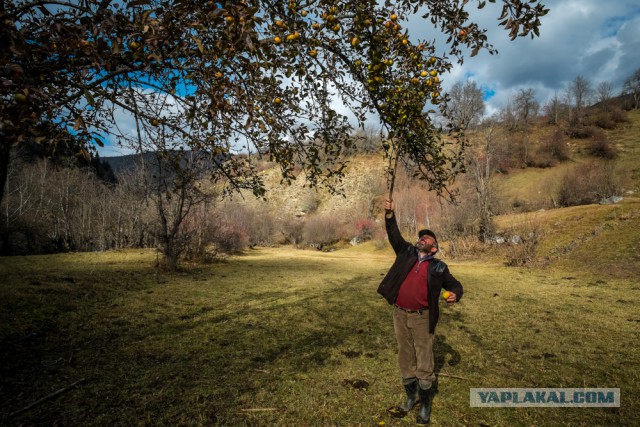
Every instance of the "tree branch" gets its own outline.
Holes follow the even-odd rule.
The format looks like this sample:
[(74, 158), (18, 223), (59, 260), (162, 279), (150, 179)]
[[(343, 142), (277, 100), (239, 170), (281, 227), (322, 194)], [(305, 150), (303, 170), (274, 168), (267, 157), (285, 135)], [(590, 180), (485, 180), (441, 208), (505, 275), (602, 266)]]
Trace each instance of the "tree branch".
[(55, 392), (43, 397), (21, 409), (10, 414), (12, 416), (14, 416), (27, 411), (36, 406), (44, 402), (61, 394), (70, 390), (81, 383), (86, 381), (86, 378), (83, 378), (67, 386), (60, 389)]

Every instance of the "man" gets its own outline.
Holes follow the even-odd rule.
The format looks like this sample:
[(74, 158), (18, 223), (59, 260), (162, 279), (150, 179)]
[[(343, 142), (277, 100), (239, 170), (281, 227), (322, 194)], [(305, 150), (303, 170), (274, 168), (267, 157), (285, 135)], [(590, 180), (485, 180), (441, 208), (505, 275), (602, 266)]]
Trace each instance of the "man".
[(417, 423), (423, 426), (430, 422), (431, 404), (436, 377), (434, 371), (433, 343), (435, 329), (439, 315), (438, 305), (440, 293), (443, 288), (451, 293), (446, 300), (448, 304), (459, 301), (463, 294), (462, 284), (451, 275), (446, 264), (433, 256), (438, 252), (438, 244), (435, 234), (430, 230), (421, 230), (416, 245), (409, 243), (402, 236), (398, 227), (394, 212), (394, 203), (390, 200), (385, 200), (385, 220), (388, 239), (396, 254), (395, 262), (379, 286), (378, 291), (389, 303), (394, 305), (393, 316), (395, 334), (398, 345), (398, 358), (400, 370), (408, 401), (402, 406), (405, 411), (411, 410), (419, 400), (421, 406), (417, 418)]

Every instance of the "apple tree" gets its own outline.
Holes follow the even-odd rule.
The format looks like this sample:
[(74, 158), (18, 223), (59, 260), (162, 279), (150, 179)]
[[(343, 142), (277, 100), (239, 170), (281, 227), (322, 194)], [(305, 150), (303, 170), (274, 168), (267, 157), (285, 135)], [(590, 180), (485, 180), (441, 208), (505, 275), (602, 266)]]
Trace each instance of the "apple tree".
[[(351, 130), (374, 117), (383, 125), (389, 142), (385, 145), (386, 153), (411, 165), (417, 178), (426, 179), (433, 190), (442, 191), (461, 167), (464, 143), (444, 136), (432, 123), (430, 110), (445, 106), (440, 78), (452, 68), (452, 61), (462, 62), (466, 51), (473, 56), (483, 49), (494, 52), (483, 29), (470, 19), (468, 7), (484, 7), (487, 1), (409, 0), (388, 1), (366, 0), (0, 0), (0, 100), (0, 201), (12, 148), (29, 140), (54, 151), (59, 140), (73, 138), (80, 142), (79, 156), (105, 143), (105, 138), (123, 143), (153, 140), (158, 135), (173, 135), (169, 149), (189, 149), (210, 155), (212, 179), (224, 182), (228, 190), (251, 189), (257, 196), (264, 193), (263, 183), (253, 171), (256, 159), (265, 157), (279, 164), (284, 182), (295, 179), (294, 167), (301, 168), (309, 184), (331, 186), (341, 179), (346, 163), (343, 150), (351, 143)], [(548, 10), (536, 0), (487, 0), (511, 38), (538, 34), (541, 18)], [(418, 40), (405, 28), (408, 20), (423, 19), (446, 43), (441, 49), (434, 39)], [(350, 109), (358, 123), (351, 123), (341, 106)], [(123, 117), (133, 118), (133, 126), (125, 127)]]

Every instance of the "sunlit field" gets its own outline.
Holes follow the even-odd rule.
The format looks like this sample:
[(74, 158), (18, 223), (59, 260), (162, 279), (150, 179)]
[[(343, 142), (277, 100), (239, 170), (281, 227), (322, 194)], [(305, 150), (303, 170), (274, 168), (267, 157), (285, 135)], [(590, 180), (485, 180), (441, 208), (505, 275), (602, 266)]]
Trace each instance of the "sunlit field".
[[(386, 409), (400, 403), (404, 393), (398, 374), (390, 308), (375, 290), (393, 260), (392, 252), (371, 245), (328, 253), (280, 248), (257, 248), (218, 264), (191, 266), (176, 274), (156, 273), (153, 267), (156, 257), (153, 251), (135, 251), (0, 258), (0, 344), (2, 352), (1, 424), (6, 425), (242, 425), (258, 426), (291, 425), (325, 426), (414, 425), (415, 410), (404, 418), (393, 418)], [(440, 373), (431, 422), (434, 426), (595, 425), (640, 425), (640, 359), (637, 342), (640, 315), (638, 309), (640, 285), (636, 282), (554, 269), (529, 270), (477, 263), (448, 261), (451, 269), (465, 287), (465, 296), (458, 305), (444, 307), (436, 338), (436, 371)], [(469, 389), (473, 387), (603, 387), (621, 389), (621, 408), (470, 408)]]

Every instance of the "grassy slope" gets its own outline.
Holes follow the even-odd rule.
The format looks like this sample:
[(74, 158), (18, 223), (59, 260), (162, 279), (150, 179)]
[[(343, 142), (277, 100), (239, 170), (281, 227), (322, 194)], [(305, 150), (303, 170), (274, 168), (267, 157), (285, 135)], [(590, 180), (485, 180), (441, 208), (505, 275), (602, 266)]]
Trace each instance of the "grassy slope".
[[(399, 421), (388, 416), (385, 409), (400, 402), (403, 393), (398, 377), (389, 306), (374, 291), (393, 258), (390, 251), (358, 248), (329, 253), (273, 248), (253, 250), (224, 264), (194, 267), (180, 274), (156, 276), (150, 268), (154, 253), (142, 251), (0, 259), (0, 273), (6, 279), (0, 290), (2, 363), (1, 420), (3, 425), (349, 425), (410, 425), (415, 414)], [(640, 423), (638, 354), (636, 346), (639, 294), (636, 282), (558, 270), (509, 269), (501, 266), (450, 262), (451, 269), (464, 284), (467, 292), (461, 304), (445, 308), (437, 333), (436, 370), (462, 378), (442, 377), (434, 407), (433, 426), (473, 425), (636, 425)], [(623, 406), (619, 409), (481, 409), (468, 407), (469, 387), (621, 387)], [(20, 415), (9, 414), (81, 378), (88, 381)]]
[[(630, 111), (629, 116), (630, 122), (621, 128), (608, 133), (609, 140), (616, 143), (619, 153), (614, 170), (625, 200), (615, 205), (590, 205), (502, 216), (495, 218), (499, 229), (530, 229), (533, 225), (542, 232), (542, 239), (537, 252), (537, 256), (548, 261), (551, 265), (571, 270), (583, 270), (593, 273), (601, 273), (615, 277), (640, 277), (640, 183), (640, 111)], [(565, 171), (584, 159), (577, 155), (573, 162), (548, 169), (532, 169), (511, 174), (503, 183), (509, 197), (534, 203), (536, 199), (553, 192)]]
[[(567, 170), (573, 168), (577, 164), (589, 158), (581, 147), (585, 145), (586, 141), (578, 141), (570, 142), (572, 149), (571, 160), (548, 169), (531, 168), (523, 170), (514, 170), (499, 180), (503, 194), (507, 200), (513, 201), (517, 200), (527, 202), (533, 206), (539, 201), (548, 201), (550, 196), (558, 187)], [(634, 110), (627, 113), (629, 122), (612, 131), (606, 131), (607, 139), (615, 145), (619, 153), (614, 174), (623, 192), (630, 190), (636, 193), (640, 193), (640, 110)], [(544, 129), (534, 129), (532, 133), (534, 138), (542, 132), (549, 132)]]

